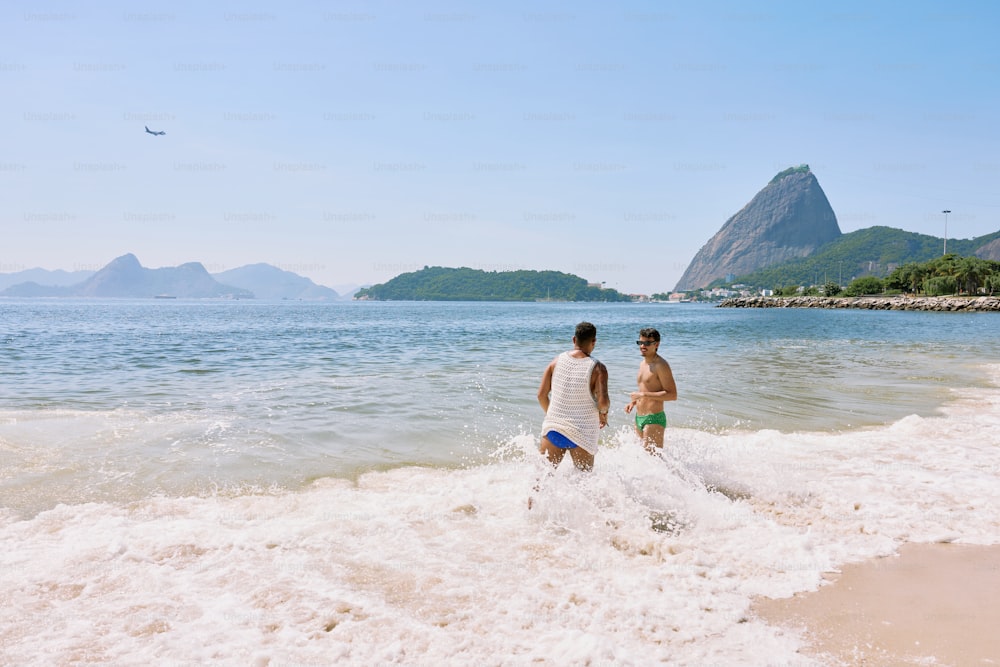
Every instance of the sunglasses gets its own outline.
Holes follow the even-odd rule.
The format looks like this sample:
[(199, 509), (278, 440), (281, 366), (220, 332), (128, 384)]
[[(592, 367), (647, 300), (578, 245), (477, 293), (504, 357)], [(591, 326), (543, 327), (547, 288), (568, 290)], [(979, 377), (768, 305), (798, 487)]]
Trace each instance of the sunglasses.
[(659, 342), (660, 341), (644, 340), (637, 340), (636, 343), (639, 346), (647, 346), (647, 347), (655, 344)]

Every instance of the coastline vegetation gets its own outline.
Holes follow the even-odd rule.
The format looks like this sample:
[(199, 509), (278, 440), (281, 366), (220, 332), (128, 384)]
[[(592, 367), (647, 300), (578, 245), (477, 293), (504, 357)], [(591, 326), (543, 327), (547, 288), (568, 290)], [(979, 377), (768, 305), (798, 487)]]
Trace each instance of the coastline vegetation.
[[(715, 280), (709, 287), (723, 287), (734, 282), (744, 284), (756, 289), (774, 289), (787, 285), (821, 285), (833, 281), (845, 286), (857, 278), (870, 275), (885, 279), (898, 268), (910, 264), (924, 264), (942, 258), (942, 238), (881, 226), (876, 226), (848, 233), (818, 249), (808, 257), (789, 261), (735, 277), (731, 280)], [(948, 239), (948, 249), (958, 256), (973, 257), (977, 249), (1000, 237), (1000, 231), (972, 239)]]
[(869, 275), (856, 278), (844, 287), (834, 281), (828, 281), (820, 288), (813, 286), (787, 285), (775, 290), (775, 296), (838, 296), (851, 297), (871, 295), (887, 295), (904, 293), (929, 296), (967, 295), (971, 296), (984, 295), (992, 296), (1000, 292), (1000, 262), (972, 256), (967, 258), (956, 254), (948, 254), (926, 262), (911, 262), (895, 268), (886, 278)]
[[(751, 299), (758, 296), (790, 299), (794, 297), (830, 297), (848, 300), (858, 297), (885, 296), (957, 297), (966, 298), (1000, 295), (1000, 262), (972, 256), (963, 256), (953, 253), (922, 262), (909, 262), (894, 268), (887, 276), (863, 275), (855, 278), (845, 285), (836, 280), (828, 279), (821, 283), (806, 284), (795, 282), (782, 283), (772, 289), (741, 283), (683, 293), (684, 300), (717, 303), (734, 299)], [(665, 299), (668, 295), (654, 295)]]

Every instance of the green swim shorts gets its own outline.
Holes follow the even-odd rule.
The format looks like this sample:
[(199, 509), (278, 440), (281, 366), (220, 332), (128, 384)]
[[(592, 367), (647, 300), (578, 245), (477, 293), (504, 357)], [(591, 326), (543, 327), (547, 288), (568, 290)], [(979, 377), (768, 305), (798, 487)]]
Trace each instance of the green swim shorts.
[(665, 413), (666, 412), (662, 411), (661, 412), (644, 415), (636, 415), (635, 420), (637, 430), (642, 431), (646, 425), (658, 425), (666, 427), (667, 423)]

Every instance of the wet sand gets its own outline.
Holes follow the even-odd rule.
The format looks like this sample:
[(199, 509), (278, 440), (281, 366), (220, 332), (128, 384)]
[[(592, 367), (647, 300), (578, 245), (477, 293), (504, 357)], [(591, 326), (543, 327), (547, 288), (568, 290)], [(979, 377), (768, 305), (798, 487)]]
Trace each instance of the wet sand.
[(817, 591), (782, 599), (759, 599), (754, 605), (753, 614), (773, 625), (801, 632), (806, 645), (801, 652), (826, 664), (867, 665), (1000, 665), (1000, 547), (946, 544), (907, 544), (894, 556), (846, 566)]

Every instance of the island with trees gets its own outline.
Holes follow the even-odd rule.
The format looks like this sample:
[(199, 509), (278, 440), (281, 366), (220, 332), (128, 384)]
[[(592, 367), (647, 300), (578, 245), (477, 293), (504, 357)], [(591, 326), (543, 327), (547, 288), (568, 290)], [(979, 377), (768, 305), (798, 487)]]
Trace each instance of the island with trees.
[(605, 288), (600, 284), (589, 283), (582, 277), (555, 271), (518, 270), (512, 271), (486, 271), (468, 268), (425, 267), (421, 270), (401, 274), (382, 284), (378, 284), (361, 290), (355, 296), (355, 300), (463, 301), (529, 301), (606, 302), (628, 302), (632, 298), (613, 289)]

